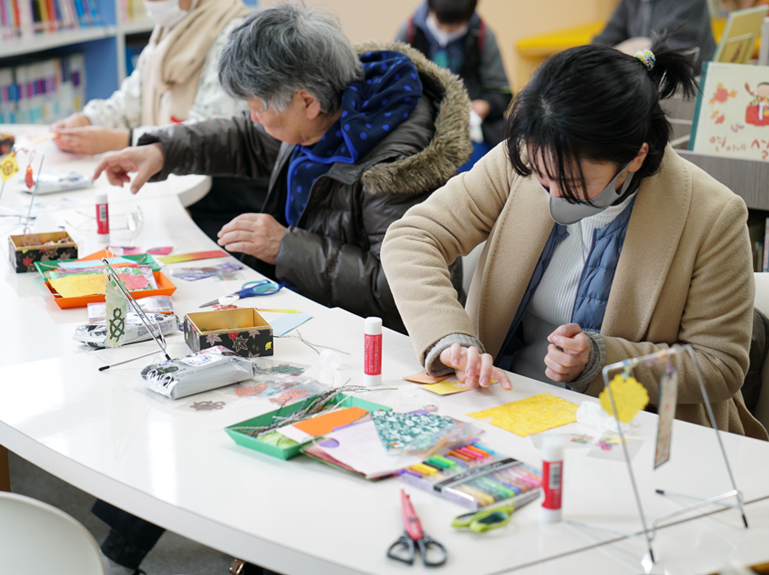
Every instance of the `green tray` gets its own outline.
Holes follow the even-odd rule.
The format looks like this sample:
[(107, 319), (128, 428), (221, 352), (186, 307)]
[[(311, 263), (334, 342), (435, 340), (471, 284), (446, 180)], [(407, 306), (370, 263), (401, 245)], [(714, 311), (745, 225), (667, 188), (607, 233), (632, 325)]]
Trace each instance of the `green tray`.
[[(256, 438), (246, 433), (233, 429), (242, 426), (263, 426), (271, 424), (278, 413), (282, 416), (287, 416), (310, 404), (318, 396), (313, 396), (302, 401), (235, 424), (224, 428), (228, 435), (239, 445), (285, 460), (292, 458), (300, 454), (300, 449), (311, 441), (299, 443), (276, 432), (272, 432), (260, 438)], [(340, 394), (330, 401), (330, 405), (340, 405), (344, 407), (358, 407), (371, 411), (382, 410), (391, 412), (392, 408), (344, 394)]]
[[(139, 254), (137, 255), (130, 255), (118, 256), (135, 262), (140, 265), (149, 265), (154, 273), (160, 271), (161, 267), (157, 260), (150, 254)], [(60, 263), (72, 262), (77, 260), (51, 260), (49, 261), (36, 261), (34, 264), (38, 272), (42, 275), (47, 271), (52, 271), (57, 269)]]

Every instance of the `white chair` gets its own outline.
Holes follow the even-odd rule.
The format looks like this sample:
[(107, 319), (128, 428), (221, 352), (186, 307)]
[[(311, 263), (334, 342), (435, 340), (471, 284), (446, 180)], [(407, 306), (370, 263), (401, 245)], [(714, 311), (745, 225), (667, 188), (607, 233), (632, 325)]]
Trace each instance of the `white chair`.
[[(769, 355), (765, 360), (762, 372), (762, 385), (756, 409), (756, 418), (769, 430)], [(755, 273), (756, 292), (754, 305), (760, 311), (769, 317), (769, 273)]]
[(55, 507), (28, 497), (12, 493), (0, 492), (0, 573), (14, 575), (25, 573), (67, 575), (107, 575), (98, 544), (87, 530), (75, 519)]

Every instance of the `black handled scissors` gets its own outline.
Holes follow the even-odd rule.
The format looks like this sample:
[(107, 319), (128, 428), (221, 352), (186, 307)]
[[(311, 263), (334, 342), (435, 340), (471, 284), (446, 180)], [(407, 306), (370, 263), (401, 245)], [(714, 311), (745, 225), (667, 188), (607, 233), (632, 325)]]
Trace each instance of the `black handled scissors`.
[(256, 296), (265, 296), (277, 293), (283, 286), (267, 280), (260, 280), (244, 283), (241, 290), (225, 296), (224, 296), (203, 304), (198, 307), (202, 308), (226, 302), (233, 303), (239, 299)]
[(447, 559), (447, 551), (443, 545), (431, 538), (423, 532), (419, 519), (415, 512), (408, 496), (402, 488), (401, 493), (402, 511), (405, 533), (389, 547), (387, 554), (389, 558), (413, 565), (417, 546), (421, 555), (424, 565), (430, 567), (436, 567), (444, 564)]

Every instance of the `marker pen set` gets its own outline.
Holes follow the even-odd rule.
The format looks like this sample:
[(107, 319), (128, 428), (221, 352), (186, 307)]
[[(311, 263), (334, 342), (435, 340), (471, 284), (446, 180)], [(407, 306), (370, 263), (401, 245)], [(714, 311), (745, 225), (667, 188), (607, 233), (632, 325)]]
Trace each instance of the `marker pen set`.
[(399, 471), (401, 479), (423, 489), (429, 490), (474, 510), (525, 497), (541, 488), (541, 474), (537, 469), (512, 458), (497, 455), (494, 451), (475, 443), (473, 443), (430, 458)]

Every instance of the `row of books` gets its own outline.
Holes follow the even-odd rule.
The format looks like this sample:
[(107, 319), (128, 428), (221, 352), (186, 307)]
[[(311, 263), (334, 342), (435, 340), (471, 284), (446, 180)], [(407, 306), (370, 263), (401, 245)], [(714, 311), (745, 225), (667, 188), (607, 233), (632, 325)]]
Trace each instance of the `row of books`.
[(27, 37), (35, 34), (55, 32), (62, 30), (99, 26), (103, 24), (97, 6), (96, 0), (0, 0), (0, 36), (3, 40), (7, 40), (19, 37)]
[(122, 22), (130, 22), (146, 20), (147, 18), (143, 0), (120, 0), (120, 12), (122, 16)]
[(85, 103), (85, 61), (82, 54), (73, 54), (66, 56), (40, 61), (14, 67), (0, 69), (0, 124), (17, 123), (50, 123), (82, 109)]

